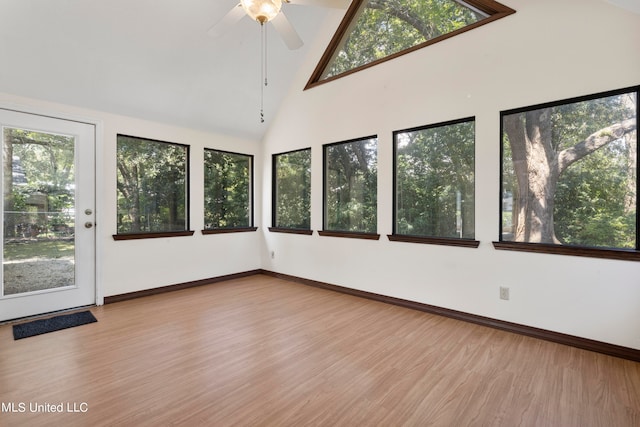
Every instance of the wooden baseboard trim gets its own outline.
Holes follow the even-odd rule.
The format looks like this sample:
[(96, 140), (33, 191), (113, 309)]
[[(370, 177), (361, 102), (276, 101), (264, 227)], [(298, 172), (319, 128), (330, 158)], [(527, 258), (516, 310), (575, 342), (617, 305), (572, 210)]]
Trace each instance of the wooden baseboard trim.
[(104, 297), (104, 304), (108, 304), (153, 295), (180, 290), (200, 286), (236, 279), (263, 273), (262, 270), (258, 269), (244, 272), (231, 274), (205, 279), (187, 282), (144, 290)]
[(377, 301), (447, 317), (522, 335), (583, 349), (637, 362), (640, 362), (640, 350), (630, 348), (565, 334), (500, 320), (408, 300), (383, 295), (331, 284), (281, 273), (272, 272), (267, 270), (260, 270), (258, 273), (289, 281)]
[(327, 283), (262, 269), (257, 269), (243, 272), (150, 289), (105, 297), (103, 302), (107, 304), (199, 286), (206, 285), (261, 274), (293, 282), (381, 302), (442, 316), (548, 341), (596, 352), (640, 363), (640, 350), (630, 348), (556, 332), (463, 312), (422, 303)]

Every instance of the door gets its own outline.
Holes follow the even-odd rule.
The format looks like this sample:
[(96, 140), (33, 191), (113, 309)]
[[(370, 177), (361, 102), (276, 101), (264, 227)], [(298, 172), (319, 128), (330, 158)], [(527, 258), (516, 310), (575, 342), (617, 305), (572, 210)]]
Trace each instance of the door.
[(0, 321), (93, 304), (95, 299), (95, 125), (4, 109), (0, 109), (0, 120), (2, 151), (2, 181), (3, 211), (1, 216), (2, 268), (0, 272)]

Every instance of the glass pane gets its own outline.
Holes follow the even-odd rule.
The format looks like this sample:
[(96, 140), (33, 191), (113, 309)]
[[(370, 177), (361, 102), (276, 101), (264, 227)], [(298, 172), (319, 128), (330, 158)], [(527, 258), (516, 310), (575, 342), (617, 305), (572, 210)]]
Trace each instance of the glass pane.
[(310, 205), (311, 149), (276, 155), (274, 169), (275, 215), (274, 226), (284, 228), (310, 229)]
[(5, 127), (3, 133), (3, 287), (4, 295), (9, 295), (75, 285), (75, 242), (74, 233), (75, 213), (74, 137), (38, 132), (21, 129)]
[(251, 221), (251, 156), (215, 150), (205, 150), (204, 158), (205, 170), (205, 219), (204, 223), (205, 229), (240, 228), (252, 226)]
[(373, 138), (325, 146), (325, 230), (338, 231), (375, 233), (377, 229), (377, 138)]
[(555, 105), (528, 109), (503, 115), (502, 241), (557, 244), (577, 246), (621, 248), (636, 248), (637, 140), (637, 92), (629, 92), (585, 100), (559, 102)]
[(176, 144), (118, 135), (117, 146), (118, 229), (118, 234), (182, 231), (187, 230), (187, 169), (188, 147)]
[(474, 210), (474, 121), (465, 122), (396, 133), (395, 137), (396, 151), (396, 216), (395, 233), (409, 235), (450, 238), (474, 238), (475, 223)]
[(488, 17), (489, 15), (461, 1), (451, 0), (399, 1), (365, 0), (356, 14), (334, 53), (332, 59), (322, 73), (320, 81), (382, 59), (465, 27)]

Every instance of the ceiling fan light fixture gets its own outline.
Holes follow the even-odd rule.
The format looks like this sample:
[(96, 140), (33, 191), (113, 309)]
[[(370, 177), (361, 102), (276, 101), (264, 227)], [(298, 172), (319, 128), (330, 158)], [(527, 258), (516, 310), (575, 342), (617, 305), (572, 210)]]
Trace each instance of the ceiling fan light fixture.
[(263, 24), (271, 20), (280, 12), (282, 4), (282, 0), (241, 0), (240, 2), (247, 15), (259, 23)]

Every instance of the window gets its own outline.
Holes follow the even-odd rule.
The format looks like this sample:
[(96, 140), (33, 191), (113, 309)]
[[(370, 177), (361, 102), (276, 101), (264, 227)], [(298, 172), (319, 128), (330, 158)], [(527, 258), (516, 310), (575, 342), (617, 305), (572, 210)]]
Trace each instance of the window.
[(291, 231), (296, 230), (309, 232), (304, 234), (311, 234), (310, 223), (311, 148), (273, 155), (272, 181), (273, 185), (272, 222), (273, 226), (270, 231)]
[(205, 149), (204, 158), (205, 175), (204, 216), (205, 234), (210, 233), (230, 231), (254, 231), (253, 223), (252, 194), (253, 156), (217, 150)]
[(161, 237), (170, 234), (184, 235), (189, 228), (188, 215), (188, 168), (189, 146), (123, 135), (117, 135), (117, 189), (118, 193), (117, 236), (142, 237)]
[[(502, 112), (502, 129), (501, 242), (515, 243), (496, 247), (518, 250), (517, 244), (534, 244), (549, 248), (582, 248), (582, 252), (568, 252), (576, 254), (619, 257), (595, 249), (638, 250), (637, 188), (637, 124), (638, 108), (637, 103), (639, 87), (631, 88)], [(590, 253), (583, 248), (594, 249)]]
[(307, 88), (319, 83), (340, 77), (445, 39), (452, 36), (511, 14), (515, 11), (493, 0), (425, 0), (421, 1), (399, 0), (390, 1), (380, 0), (354, 0), (308, 83)]
[(377, 225), (377, 136), (368, 137), (324, 146), (324, 229), (321, 235), (335, 235), (328, 232), (338, 232), (338, 234), (361, 234), (356, 237), (373, 238), (380, 238), (376, 235)]
[[(389, 239), (406, 241), (403, 237), (419, 237), (427, 239), (411, 239), (407, 241), (420, 241), (424, 243), (444, 243), (443, 239), (474, 239), (475, 229), (474, 202), (474, 133), (474, 117), (445, 123), (394, 132), (394, 235)], [(469, 245), (478, 247), (478, 241)], [(449, 244), (460, 244), (454, 241)]]

